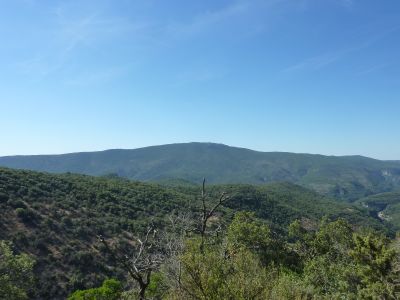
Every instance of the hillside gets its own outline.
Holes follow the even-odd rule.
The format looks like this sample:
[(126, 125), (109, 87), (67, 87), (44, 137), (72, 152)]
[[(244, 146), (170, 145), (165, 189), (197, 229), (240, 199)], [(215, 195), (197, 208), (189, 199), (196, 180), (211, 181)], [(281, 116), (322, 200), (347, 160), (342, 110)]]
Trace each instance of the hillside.
[(363, 198), (357, 201), (357, 203), (371, 211), (371, 214), (381, 218), (384, 222), (393, 227), (394, 230), (400, 230), (400, 192), (393, 192), (389, 193), (383, 193)]
[(225, 183), (237, 183), (262, 184), (270, 182), (285, 181), (291, 182), (311, 188), (317, 192), (348, 200), (353, 200), (373, 194), (392, 191), (400, 188), (400, 161), (381, 161), (359, 156), (346, 156), (342, 157), (274, 152), (260, 152), (218, 144), (206, 143), (186, 143), (157, 146), (128, 150), (110, 150), (98, 152), (77, 153), (57, 155), (20, 156), (0, 157), (0, 166), (22, 169), (60, 173), (68, 172), (99, 176), (109, 174), (113, 174), (130, 179), (144, 181), (162, 181), (174, 179), (181, 179), (196, 183), (200, 182), (202, 177), (206, 177), (210, 183), (218, 184)]
[[(0, 221), (0, 240), (12, 240), (18, 251), (28, 253), (37, 259), (35, 270), (38, 280), (32, 299), (62, 299), (73, 290), (99, 285), (104, 278), (111, 276), (124, 280), (126, 275), (108, 259), (97, 239), (99, 233), (116, 243), (129, 243), (132, 235), (142, 232), (151, 221), (158, 227), (165, 227), (167, 217), (174, 211), (190, 211), (196, 219), (200, 205), (198, 196), (200, 191), (197, 186), (167, 187), (148, 183), (132, 182), (125, 180), (69, 174), (58, 175), (28, 171), (22, 171), (0, 168), (0, 207), (2, 214)], [(242, 210), (252, 211), (272, 225), (277, 234), (286, 229), (288, 224), (297, 219), (312, 228), (322, 216), (327, 215), (333, 219), (343, 217), (358, 226), (363, 225), (382, 230), (386, 230), (377, 219), (370, 217), (366, 209), (323, 198), (314, 192), (292, 184), (283, 183), (259, 186), (239, 185), (210, 186), (208, 192), (210, 201), (222, 191), (226, 191), (231, 198), (219, 215), (222, 224), (230, 221), (235, 211)]]

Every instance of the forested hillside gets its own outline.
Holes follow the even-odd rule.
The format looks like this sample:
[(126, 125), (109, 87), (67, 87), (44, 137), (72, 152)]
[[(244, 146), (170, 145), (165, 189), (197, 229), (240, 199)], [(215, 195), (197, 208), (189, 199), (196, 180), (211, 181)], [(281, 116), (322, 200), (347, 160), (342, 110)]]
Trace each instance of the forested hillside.
[(113, 174), (130, 179), (144, 181), (163, 181), (173, 179), (181, 179), (198, 184), (204, 176), (211, 183), (217, 184), (226, 183), (237, 183), (264, 184), (269, 182), (286, 181), (302, 185), (321, 193), (350, 201), (373, 194), (392, 191), (400, 188), (400, 162), (392, 161), (381, 161), (359, 156), (348, 156), (340, 157), (316, 155), (273, 152), (260, 152), (218, 144), (206, 143), (187, 143), (156, 146), (130, 150), (109, 150), (105, 151), (56, 155), (22, 156), (0, 157), (0, 166), (58, 173), (69, 172), (98, 176)]
[(363, 207), (367, 208), (371, 213), (379, 218), (385, 223), (391, 225), (396, 231), (400, 230), (400, 192), (391, 192), (389, 193), (383, 193), (371, 196), (364, 198), (358, 200), (357, 203)]
[[(37, 281), (34, 290), (30, 291), (32, 299), (62, 299), (74, 290), (97, 286), (106, 278), (113, 277), (127, 284), (127, 272), (111, 258), (99, 240), (100, 235), (112, 245), (127, 247), (132, 244), (133, 236), (143, 234), (149, 225), (168, 231), (171, 216), (183, 213), (190, 215), (192, 220), (200, 220), (202, 206), (201, 197), (201, 186), (193, 185), (161, 185), (128, 181), (127, 179), (67, 174), (58, 175), (28, 171), (22, 171), (0, 168), (0, 207), (2, 214), (0, 221), (0, 240), (12, 241), (17, 252), (30, 254), (36, 261), (34, 272)], [(211, 206), (215, 203), (221, 193), (225, 192), (229, 199), (221, 206), (213, 217), (213, 222), (218, 223), (222, 231), (226, 229), (237, 211), (249, 211), (268, 225), (273, 236), (286, 236), (289, 224), (297, 219), (306, 230), (316, 230), (322, 217), (326, 216), (332, 220), (342, 218), (349, 221), (353, 228), (364, 226), (392, 234), (377, 218), (370, 217), (368, 209), (334, 201), (323, 197), (312, 191), (290, 183), (281, 183), (257, 186), (245, 185), (226, 185), (208, 186), (206, 192), (206, 203)], [(196, 230), (192, 233), (197, 236)]]

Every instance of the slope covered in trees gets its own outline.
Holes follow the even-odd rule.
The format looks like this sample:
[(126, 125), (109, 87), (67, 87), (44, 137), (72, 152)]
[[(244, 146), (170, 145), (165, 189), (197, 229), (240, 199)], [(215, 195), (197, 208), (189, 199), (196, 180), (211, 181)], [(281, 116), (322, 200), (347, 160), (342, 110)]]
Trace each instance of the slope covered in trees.
[(260, 152), (218, 144), (206, 143), (187, 143), (156, 146), (130, 150), (110, 150), (98, 152), (77, 153), (60, 155), (49, 155), (0, 157), (0, 165), (8, 167), (60, 173), (69, 172), (100, 176), (112, 173), (126, 178), (143, 181), (161, 181), (173, 179), (182, 179), (193, 182), (200, 182), (202, 177), (206, 177), (210, 183), (239, 183), (262, 184), (269, 182), (287, 181), (299, 184), (313, 189), (318, 192), (349, 200), (353, 200), (373, 194), (391, 191), (400, 188), (400, 162), (392, 161), (381, 161), (359, 156), (348, 156), (340, 157), (316, 155), (273, 152)]
[[(74, 290), (99, 286), (103, 280), (109, 277), (115, 277), (126, 284), (127, 273), (115, 263), (99, 240), (99, 234), (113, 246), (128, 247), (132, 244), (132, 235), (142, 234), (150, 223), (157, 228), (168, 228), (171, 216), (184, 212), (188, 214), (195, 220), (199, 218), (202, 205), (200, 198), (200, 187), (188, 185), (169, 187), (146, 183), (132, 182), (125, 179), (68, 174), (58, 175), (0, 168), (0, 207), (2, 214), (0, 221), (0, 240), (12, 241), (17, 251), (30, 254), (36, 261), (34, 269), (37, 279), (36, 288), (31, 297), (35, 299), (61, 299)], [(230, 198), (213, 217), (212, 221), (220, 224), (222, 230), (228, 226), (236, 212), (241, 210), (250, 211), (269, 225), (274, 236), (285, 235), (289, 224), (297, 219), (305, 229), (312, 230), (318, 227), (319, 219), (326, 215), (331, 219), (344, 218), (355, 226), (364, 225), (385, 232), (389, 232), (378, 219), (370, 217), (367, 209), (334, 201), (320, 196), (314, 192), (289, 183), (258, 186), (244, 185), (223, 185), (211, 186), (207, 191), (207, 201), (211, 202), (224, 191)]]
[(367, 208), (371, 213), (373, 215), (381, 219), (385, 223), (393, 227), (393, 229), (399, 231), (400, 229), (400, 192), (389, 192), (370, 196), (358, 200), (357, 203), (363, 207)]

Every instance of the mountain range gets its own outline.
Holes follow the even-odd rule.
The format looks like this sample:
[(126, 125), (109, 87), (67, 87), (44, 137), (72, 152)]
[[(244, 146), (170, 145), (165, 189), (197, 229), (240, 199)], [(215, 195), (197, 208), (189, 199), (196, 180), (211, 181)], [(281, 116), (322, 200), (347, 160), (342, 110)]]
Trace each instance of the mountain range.
[(86, 152), (55, 155), (13, 156), (0, 157), (0, 166), (54, 173), (63, 173), (67, 172), (98, 176), (113, 175), (134, 180), (158, 182), (181, 180), (191, 183), (199, 183), (204, 176), (209, 183), (216, 184), (236, 183), (259, 184), (274, 182), (291, 182), (310, 188), (322, 194), (328, 195), (341, 199), (352, 201), (375, 194), (400, 190), (400, 161), (385, 161), (359, 156), (327, 156), (311, 154), (301, 154), (282, 152), (262, 152), (212, 143), (181, 143), (156, 146), (128, 150), (124, 149), (117, 149), (94, 152)]

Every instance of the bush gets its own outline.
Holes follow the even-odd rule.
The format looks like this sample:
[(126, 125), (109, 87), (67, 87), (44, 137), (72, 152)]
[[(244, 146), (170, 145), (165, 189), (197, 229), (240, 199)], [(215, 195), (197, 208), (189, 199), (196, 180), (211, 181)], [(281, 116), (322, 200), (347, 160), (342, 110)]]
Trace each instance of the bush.
[(26, 208), (26, 207), (25, 203), (21, 200), (10, 199), (9, 201), (8, 199), (8, 204), (12, 206), (14, 208)]
[(120, 299), (122, 292), (122, 284), (118, 281), (114, 279), (109, 279), (104, 281), (101, 287), (84, 290), (79, 290), (73, 293), (67, 300), (96, 300), (100, 299), (105, 300), (115, 300)]
[(8, 196), (8, 195), (2, 192), (0, 192), (0, 203), (4, 203), (7, 202), (9, 197)]
[(4, 241), (0, 241), (0, 299), (12, 299), (16, 300), (23, 299), (28, 299), (27, 292), (33, 287), (33, 275), (32, 271), (34, 263), (32, 259), (25, 254), (17, 255), (13, 255), (12, 246), (10, 243)]
[(24, 222), (32, 222), (35, 218), (35, 214), (32, 210), (24, 208), (17, 208), (15, 211), (15, 212), (20, 219)]

